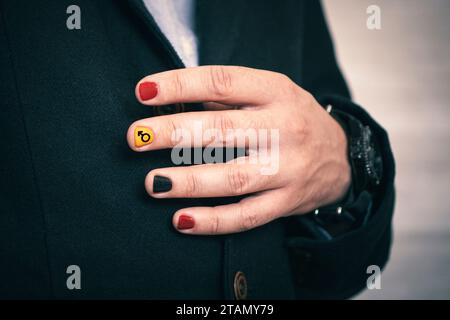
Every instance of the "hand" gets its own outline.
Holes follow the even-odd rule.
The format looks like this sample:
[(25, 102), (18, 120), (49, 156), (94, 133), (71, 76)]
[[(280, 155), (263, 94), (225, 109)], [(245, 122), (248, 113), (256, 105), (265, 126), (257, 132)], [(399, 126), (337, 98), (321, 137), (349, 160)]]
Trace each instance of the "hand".
[[(191, 234), (224, 234), (244, 231), (260, 226), (280, 217), (310, 212), (316, 208), (339, 201), (347, 192), (351, 179), (350, 167), (347, 157), (347, 141), (343, 129), (319, 104), (312, 96), (284, 75), (278, 73), (241, 67), (221, 66), (202, 66), (159, 73), (148, 76), (141, 80), (136, 87), (136, 96), (141, 103), (153, 107), (176, 103), (203, 102), (208, 111), (181, 113), (138, 120), (131, 125), (127, 134), (128, 144), (135, 151), (142, 152), (179, 146), (179, 140), (174, 139), (174, 131), (193, 132), (195, 126), (201, 124), (203, 129), (217, 132), (221, 139), (212, 139), (210, 135), (203, 135), (199, 143), (204, 146), (211, 145), (224, 145), (231, 141), (248, 149), (247, 157), (219, 164), (208, 164), (157, 169), (150, 171), (145, 180), (145, 186), (148, 193), (154, 198), (192, 198), (248, 195), (237, 203), (214, 207), (192, 207), (177, 211), (173, 217), (174, 227), (181, 232)], [(264, 148), (265, 154), (260, 147), (260, 142), (253, 144), (247, 139), (242, 140), (238, 129), (273, 130), (279, 133), (279, 141), (273, 140)], [(267, 158), (279, 162), (272, 172), (264, 172)], [(247, 161), (253, 156), (261, 161)], [(147, 132), (147, 139), (139, 140)], [(189, 147), (189, 142), (183, 142), (183, 146)]]

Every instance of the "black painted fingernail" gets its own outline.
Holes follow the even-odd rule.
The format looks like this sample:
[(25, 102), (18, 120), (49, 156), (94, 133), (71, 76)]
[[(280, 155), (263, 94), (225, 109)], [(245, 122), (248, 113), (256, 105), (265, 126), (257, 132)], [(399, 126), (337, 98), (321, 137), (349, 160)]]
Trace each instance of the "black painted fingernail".
[(170, 191), (172, 187), (172, 183), (170, 179), (166, 177), (160, 176), (154, 176), (153, 187), (153, 192), (156, 193), (160, 193)]

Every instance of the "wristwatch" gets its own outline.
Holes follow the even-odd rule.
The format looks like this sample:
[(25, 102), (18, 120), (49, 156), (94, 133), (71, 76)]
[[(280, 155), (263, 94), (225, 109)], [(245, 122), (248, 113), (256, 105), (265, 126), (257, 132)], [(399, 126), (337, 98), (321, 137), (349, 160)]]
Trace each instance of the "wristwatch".
[(345, 132), (348, 143), (348, 158), (351, 166), (352, 176), (352, 182), (346, 195), (341, 202), (316, 209), (302, 220), (303, 225), (316, 237), (327, 239), (331, 239), (356, 227), (363, 225), (368, 221), (371, 211), (373, 195), (375, 194), (380, 184), (383, 172), (381, 152), (369, 126), (365, 125), (360, 121), (351, 115), (327, 105), (326, 110), (341, 126)]
[(355, 192), (368, 191), (375, 191), (380, 184), (383, 172), (381, 154), (375, 139), (369, 126), (363, 124), (357, 119), (351, 115), (333, 108), (330, 104), (326, 108), (327, 112), (341, 125), (346, 134), (348, 142), (348, 154), (352, 172), (352, 182)]

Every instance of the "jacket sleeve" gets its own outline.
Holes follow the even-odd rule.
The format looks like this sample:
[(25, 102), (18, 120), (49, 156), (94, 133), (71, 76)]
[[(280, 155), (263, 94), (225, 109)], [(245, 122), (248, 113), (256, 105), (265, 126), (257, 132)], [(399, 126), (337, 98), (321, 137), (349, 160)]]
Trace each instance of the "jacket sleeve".
[[(330, 104), (334, 107), (354, 116), (364, 124), (370, 127), (380, 147), (383, 161), (383, 176), (379, 190), (373, 196), (369, 222), (363, 226), (331, 240), (316, 240), (302, 236), (301, 232), (289, 232), (287, 240), (296, 288), (298, 298), (315, 299), (339, 299), (348, 298), (365, 288), (368, 277), (367, 268), (374, 264), (382, 269), (388, 260), (391, 242), (391, 225), (394, 203), (394, 184), (395, 166), (386, 131), (362, 108), (351, 101), (350, 94), (347, 86), (337, 64), (331, 39), (319, 1), (305, 0), (305, 22), (302, 64), (303, 76), (301, 86), (313, 94), (322, 105)], [(290, 231), (295, 224), (294, 220), (290, 225)]]

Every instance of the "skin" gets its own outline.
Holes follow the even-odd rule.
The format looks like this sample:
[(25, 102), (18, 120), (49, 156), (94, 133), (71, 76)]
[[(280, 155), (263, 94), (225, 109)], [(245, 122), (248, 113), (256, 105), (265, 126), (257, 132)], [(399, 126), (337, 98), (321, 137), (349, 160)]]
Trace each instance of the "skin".
[[(231, 161), (226, 163), (155, 169), (149, 172), (145, 180), (145, 187), (150, 196), (157, 198), (191, 198), (248, 195), (238, 203), (214, 207), (192, 207), (179, 210), (173, 215), (173, 224), (176, 229), (180, 214), (194, 218), (195, 224), (193, 228), (179, 231), (186, 234), (199, 235), (214, 235), (240, 232), (260, 226), (278, 218), (298, 214), (304, 214), (322, 206), (337, 202), (345, 195), (351, 182), (351, 172), (347, 154), (347, 141), (343, 129), (319, 104), (312, 95), (297, 85), (287, 77), (279, 73), (242, 67), (224, 66), (203, 66), (157, 73), (144, 78), (136, 85), (136, 97), (142, 104), (153, 107), (176, 103), (204, 102), (207, 111), (182, 113), (139, 120), (133, 123), (128, 130), (127, 138), (130, 148), (137, 152), (147, 152), (152, 150), (172, 148), (175, 144), (171, 139), (172, 129), (183, 128), (193, 130), (193, 121), (201, 121), (204, 128), (216, 128), (220, 130), (256, 128), (264, 129), (279, 128), (279, 171), (273, 175), (262, 175), (260, 170), (261, 164), (241, 163)], [(155, 138), (153, 143), (139, 148), (135, 147), (133, 129), (137, 126), (152, 128)], [(159, 90), (156, 98), (143, 102), (138, 95), (138, 85), (143, 82), (155, 82)], [(172, 189), (164, 193), (152, 193), (153, 179), (155, 175), (167, 177), (172, 181)], [(212, 141), (203, 141), (204, 146)]]

